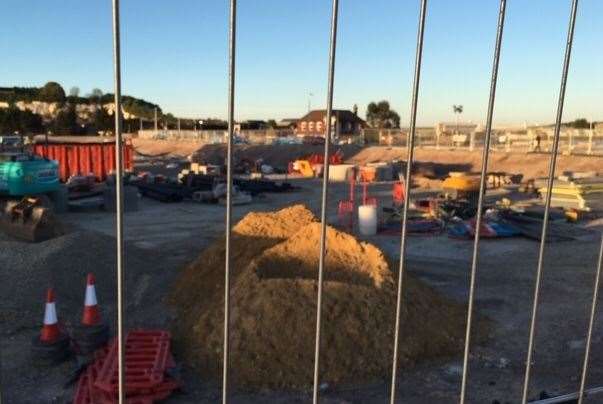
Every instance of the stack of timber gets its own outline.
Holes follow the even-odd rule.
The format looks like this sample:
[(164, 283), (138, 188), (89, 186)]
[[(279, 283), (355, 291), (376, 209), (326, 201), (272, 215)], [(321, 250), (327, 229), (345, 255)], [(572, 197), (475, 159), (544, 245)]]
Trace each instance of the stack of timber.
[[(551, 206), (588, 211), (603, 210), (603, 176), (594, 175), (588, 177), (578, 178), (565, 176), (561, 176), (555, 179), (553, 183), (551, 202)], [(538, 189), (544, 201), (548, 192), (545, 184)]]

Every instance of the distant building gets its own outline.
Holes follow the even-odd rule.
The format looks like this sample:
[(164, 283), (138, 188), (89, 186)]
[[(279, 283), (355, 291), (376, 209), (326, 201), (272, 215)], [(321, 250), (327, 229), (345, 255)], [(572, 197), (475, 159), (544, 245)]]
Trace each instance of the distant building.
[(441, 122), (436, 124), (435, 131), (437, 136), (443, 135), (462, 134), (469, 134), (474, 133), (480, 130), (479, 125), (473, 123), (459, 122), (458, 124), (454, 122)]
[(298, 120), (297, 118), (286, 118), (277, 122), (277, 128), (282, 129), (295, 129), (297, 124)]
[[(331, 122), (333, 135), (345, 136), (360, 134), (362, 129), (366, 126), (366, 122), (351, 111), (347, 110), (333, 110)], [(325, 136), (326, 130), (326, 110), (313, 110), (301, 118), (296, 123), (296, 134), (300, 135), (315, 136)]]
[(239, 125), (239, 130), (264, 130), (268, 128), (268, 126), (266, 122), (262, 120), (248, 120), (241, 122), (236, 125)]

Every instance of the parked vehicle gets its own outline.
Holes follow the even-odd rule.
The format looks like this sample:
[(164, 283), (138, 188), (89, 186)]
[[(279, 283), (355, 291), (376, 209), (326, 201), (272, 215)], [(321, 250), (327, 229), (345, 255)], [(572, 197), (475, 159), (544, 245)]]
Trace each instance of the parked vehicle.
[(304, 136), (303, 139), (303, 144), (316, 145), (324, 145), (325, 141), (324, 137), (318, 136)]

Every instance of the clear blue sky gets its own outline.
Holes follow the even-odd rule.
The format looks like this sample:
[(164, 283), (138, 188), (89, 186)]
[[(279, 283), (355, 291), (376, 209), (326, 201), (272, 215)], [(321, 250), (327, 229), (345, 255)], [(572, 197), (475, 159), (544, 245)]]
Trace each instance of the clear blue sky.
[[(187, 117), (226, 117), (228, 0), (122, 0), (123, 92), (161, 104), (164, 111)], [(330, 0), (239, 0), (236, 119), (298, 117), (305, 113), (310, 92), (313, 107), (325, 106), (330, 15)], [(84, 95), (96, 86), (107, 92), (112, 91), (111, 1), (107, 0), (2, 0), (0, 32), (0, 86), (39, 86), (50, 80), (58, 81), (67, 89), (77, 85)], [(335, 107), (349, 109), (357, 102), (362, 115), (368, 102), (387, 99), (400, 114), (404, 126), (408, 121), (419, 0), (340, 0), (340, 25), (336, 68)], [(464, 104), (463, 119), (484, 122), (499, 0), (431, 0), (428, 5), (423, 72), (418, 121), (422, 126), (453, 119), (451, 104)], [(554, 118), (571, 0), (509, 0), (494, 125), (552, 122)], [(603, 0), (581, 0), (566, 102), (565, 120), (583, 117), (603, 120), (602, 40), (603, 36)]]

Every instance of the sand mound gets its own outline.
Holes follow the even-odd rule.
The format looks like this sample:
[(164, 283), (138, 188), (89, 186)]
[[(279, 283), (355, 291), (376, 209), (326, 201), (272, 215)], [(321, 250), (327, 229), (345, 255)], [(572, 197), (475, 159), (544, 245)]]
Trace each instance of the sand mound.
[[(351, 235), (327, 227), (327, 248), (325, 280), (351, 283), (379, 287), (385, 282), (392, 282), (391, 273), (382, 252), (371, 244), (359, 242)], [(255, 261), (254, 268), (257, 275), (261, 280), (267, 280), (272, 278), (289, 279), (316, 279), (319, 260), (320, 223), (313, 223), (304, 227), (290, 238), (266, 251)]]
[(285, 239), (293, 235), (303, 226), (316, 221), (316, 217), (304, 205), (296, 205), (282, 209), (277, 212), (252, 212), (248, 214), (239, 222), (233, 228), (233, 232), (238, 235), (257, 236), (273, 238)]
[[(248, 214), (234, 226), (231, 239), (231, 248), (232, 272), (233, 276), (237, 276), (251, 260), (258, 256), (266, 249), (271, 247), (292, 235), (302, 227), (316, 220), (315, 215), (302, 205), (295, 205), (276, 212), (253, 212)], [(202, 308), (204, 303), (221, 298), (224, 290), (225, 240), (221, 237), (211, 245), (190, 265), (183, 272), (175, 282), (168, 300), (180, 308), (190, 309), (193, 313)], [(196, 314), (187, 313), (187, 318), (191, 316), (194, 323)], [(194, 295), (196, 303), (193, 307), (190, 302)]]
[[(284, 388), (307, 388), (312, 382), (317, 286), (318, 248), (320, 237), (320, 226), (311, 220), (285, 239), (270, 239), (272, 243), (257, 244), (249, 241), (238, 246), (252, 250), (239, 252), (232, 262), (236, 273), (232, 282), (231, 373), (238, 386)], [(324, 290), (321, 380), (331, 383), (361, 382), (386, 377), (391, 366), (395, 309), (395, 278), (385, 257), (378, 248), (332, 228), (328, 228), (326, 266)], [(203, 376), (218, 379), (221, 373), (223, 318), (223, 280), (206, 282), (211, 270), (223, 277), (223, 267), (208, 269), (208, 263), (222, 262), (223, 247), (212, 245), (182, 275), (179, 284), (194, 283), (198, 285), (197, 290), (184, 292), (177, 287), (173, 290), (178, 316), (175, 338), (186, 355)], [(400, 360), (401, 367), (409, 366), (420, 359), (431, 358), (460, 351), (463, 337), (464, 308), (443, 298), (418, 280), (407, 277)], [(240, 228), (249, 228), (245, 221), (280, 218), (282, 211), (272, 215), (244, 217)], [(270, 227), (256, 225), (253, 229), (266, 229)]]

